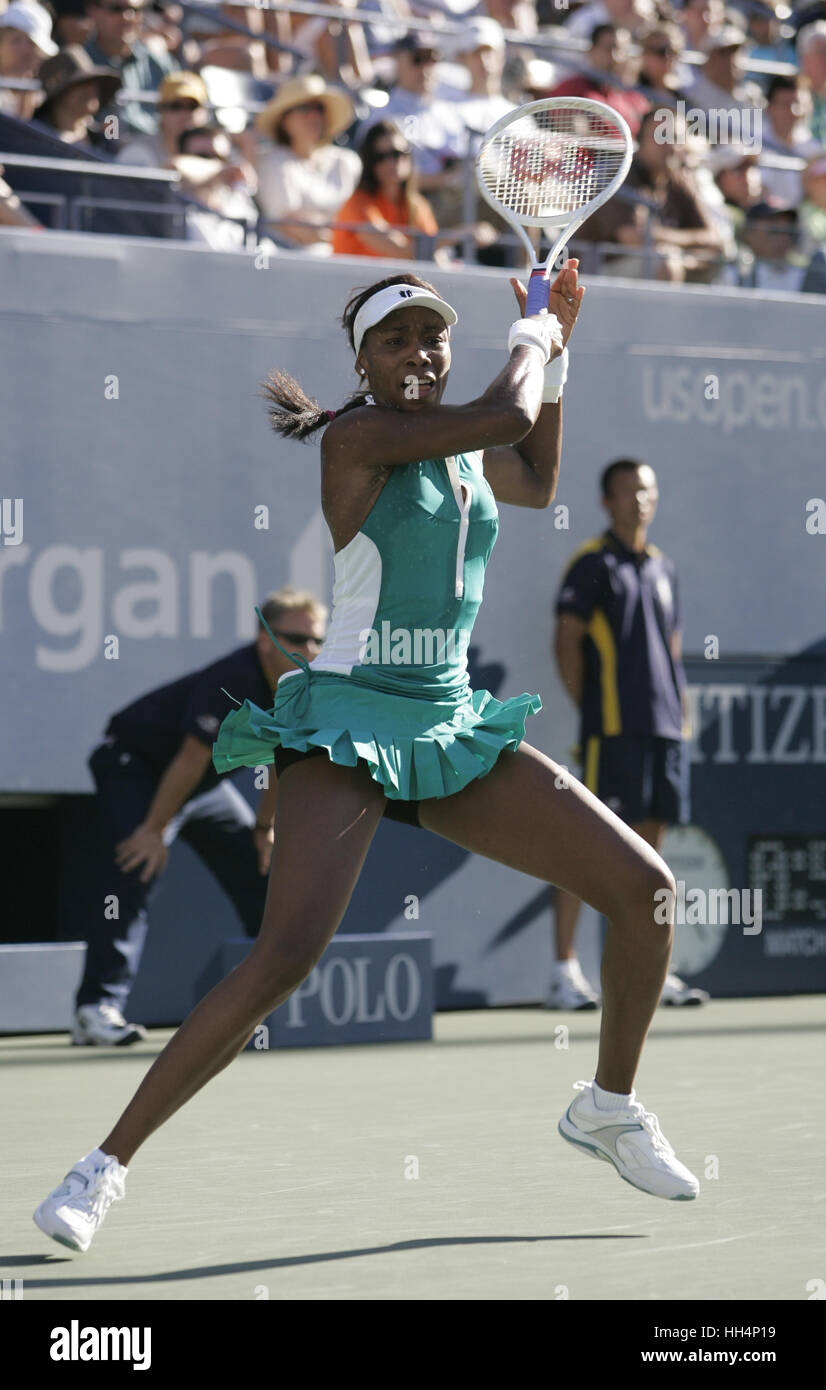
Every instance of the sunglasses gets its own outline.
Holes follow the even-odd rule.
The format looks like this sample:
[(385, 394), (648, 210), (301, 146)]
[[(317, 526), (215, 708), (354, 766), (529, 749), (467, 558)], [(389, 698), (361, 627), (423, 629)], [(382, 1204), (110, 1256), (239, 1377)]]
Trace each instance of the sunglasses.
[(312, 643), (321, 647), (324, 639), (315, 637), (304, 633), (286, 632), (281, 630), (273, 629), (275, 634), (293, 645), (298, 646)]
[(669, 47), (659, 47), (649, 46), (644, 49), (644, 52), (664, 58), (676, 56), (675, 50)]
[(419, 66), (434, 64), (438, 61), (437, 54), (426, 52), (419, 52), (410, 54), (411, 61), (414, 65)]
[(183, 99), (159, 104), (158, 109), (165, 111), (181, 112), (185, 111), (190, 112), (198, 110), (201, 104), (191, 99)]
[(398, 161), (408, 156), (408, 150), (391, 149), (389, 150), (376, 150), (374, 153), (374, 162), (376, 163), (388, 160)]

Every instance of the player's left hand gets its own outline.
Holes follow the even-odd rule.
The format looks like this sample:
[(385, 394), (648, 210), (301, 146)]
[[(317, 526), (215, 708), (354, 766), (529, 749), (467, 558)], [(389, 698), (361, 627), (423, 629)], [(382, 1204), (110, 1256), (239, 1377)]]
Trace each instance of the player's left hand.
[[(563, 346), (567, 345), (576, 322), (580, 306), (585, 293), (585, 287), (578, 284), (578, 259), (568, 259), (554, 280), (550, 283), (548, 306), (549, 312), (554, 313), (562, 325)], [(527, 288), (518, 280), (511, 277), (510, 282), (515, 292), (521, 313), (524, 318), (527, 297)]]
[(270, 867), (271, 859), (274, 843), (274, 829), (272, 825), (266, 828), (253, 827), (253, 840), (258, 856), (259, 870), (260, 874), (268, 874)]

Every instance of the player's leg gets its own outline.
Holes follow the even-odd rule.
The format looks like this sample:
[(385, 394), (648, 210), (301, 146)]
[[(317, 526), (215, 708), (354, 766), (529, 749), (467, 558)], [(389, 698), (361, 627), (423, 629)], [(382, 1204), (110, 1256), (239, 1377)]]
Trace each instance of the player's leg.
[(603, 1009), (596, 1081), (604, 1090), (625, 1095), (631, 1091), (642, 1047), (666, 974), (672, 939), (673, 896), (666, 901), (672, 910), (665, 923), (655, 918), (658, 890), (675, 890), (672, 875), (655, 851), (579, 783), (539, 751), (524, 743), (514, 752), (503, 753), (490, 773), (451, 797), (421, 801), (419, 814), (422, 825), (473, 851), (567, 890), (600, 911), (609, 921), (602, 962)]
[(386, 800), (364, 765), (352, 769), (334, 765), (326, 757), (313, 757), (289, 767), (279, 779), (275, 820), (275, 840), (262, 927), (249, 955), (197, 1005), (160, 1054), (101, 1148), (126, 1165), (141, 1143), (243, 1049), (259, 1021), (291, 995), (320, 958), (343, 917)]
[(490, 773), (451, 797), (419, 802), (420, 823), (473, 851), (533, 876), (561, 885), (610, 919), (602, 960), (603, 1011), (597, 1071), (594, 1082), (577, 1083), (578, 1094), (558, 1124), (560, 1134), (580, 1151), (610, 1161), (624, 1179), (645, 1192), (670, 1200), (694, 1200), (700, 1185), (663, 1137), (656, 1116), (646, 1111), (633, 1093), (633, 1083), (644, 1041), (665, 979), (671, 946), (675, 888), (673, 877), (657, 852), (589, 792), (543, 754), (523, 743), (515, 752), (503, 753)]

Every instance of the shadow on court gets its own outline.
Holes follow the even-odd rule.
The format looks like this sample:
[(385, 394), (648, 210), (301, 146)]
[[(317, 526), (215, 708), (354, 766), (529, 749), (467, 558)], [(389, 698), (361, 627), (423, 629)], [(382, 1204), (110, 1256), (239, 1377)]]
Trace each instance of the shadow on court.
[[(518, 1244), (542, 1244), (551, 1241), (571, 1241), (632, 1240), (645, 1239), (645, 1235), (597, 1234), (590, 1233), (577, 1235), (449, 1237), (402, 1241), (376, 1246), (314, 1253), (303, 1255), (166, 1271), (154, 1274), (138, 1275), (67, 1277), (57, 1276), (51, 1280), (25, 1279), (26, 1290), (39, 1288), (60, 1289), (125, 1286), (160, 1284), (188, 1280), (247, 1274), (256, 1274), (310, 1265), (420, 1250), (444, 1248)], [(0, 1266), (22, 1268), (37, 1264), (55, 1265), (64, 1261), (59, 1257), (55, 1260), (45, 1257), (27, 1255), (19, 1257), (0, 1257)]]
[[(713, 1001), (703, 1009), (658, 1011), (645, 1046), (636, 1092), (701, 1185), (697, 1202), (672, 1203), (643, 1194), (560, 1139), (556, 1128), (579, 1079), (594, 1076), (600, 1016), (522, 1008), (438, 1014), (433, 1042), (247, 1053), (238, 1058), (152, 1136), (130, 1165), (126, 1201), (114, 1203), (92, 1249), (83, 1257), (54, 1246), (31, 1224), (34, 1206), (105, 1135), (171, 1034), (165, 1029), (131, 1049), (71, 1049), (66, 1035), (4, 1039), (0, 1048), (6, 1067), (4, 1106), (16, 1143), (4, 1166), (5, 1221), (0, 1239), (0, 1269), (24, 1280), (26, 1298), (52, 1300), (418, 1300), (805, 1299), (823, 1264), (817, 1216), (826, 1198), (822, 1167), (826, 1122), (812, 1102), (822, 1086), (821, 1048), (811, 1042), (826, 1029), (826, 1000), (813, 996)], [(555, 1027), (566, 1023), (565, 1046), (556, 1045)]]

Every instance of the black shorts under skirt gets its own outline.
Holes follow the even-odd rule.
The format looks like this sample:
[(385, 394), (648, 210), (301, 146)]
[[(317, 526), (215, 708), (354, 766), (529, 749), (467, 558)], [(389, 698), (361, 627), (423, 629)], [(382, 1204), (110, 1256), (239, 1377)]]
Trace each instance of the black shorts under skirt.
[[(418, 816), (419, 801), (415, 800), (403, 800), (387, 798), (383, 817), (423, 829)], [(293, 763), (319, 754), (326, 755), (326, 749), (317, 747), (302, 751), (277, 745), (274, 750), (274, 759), (273, 763), (276, 775), (280, 777), (285, 769)]]

